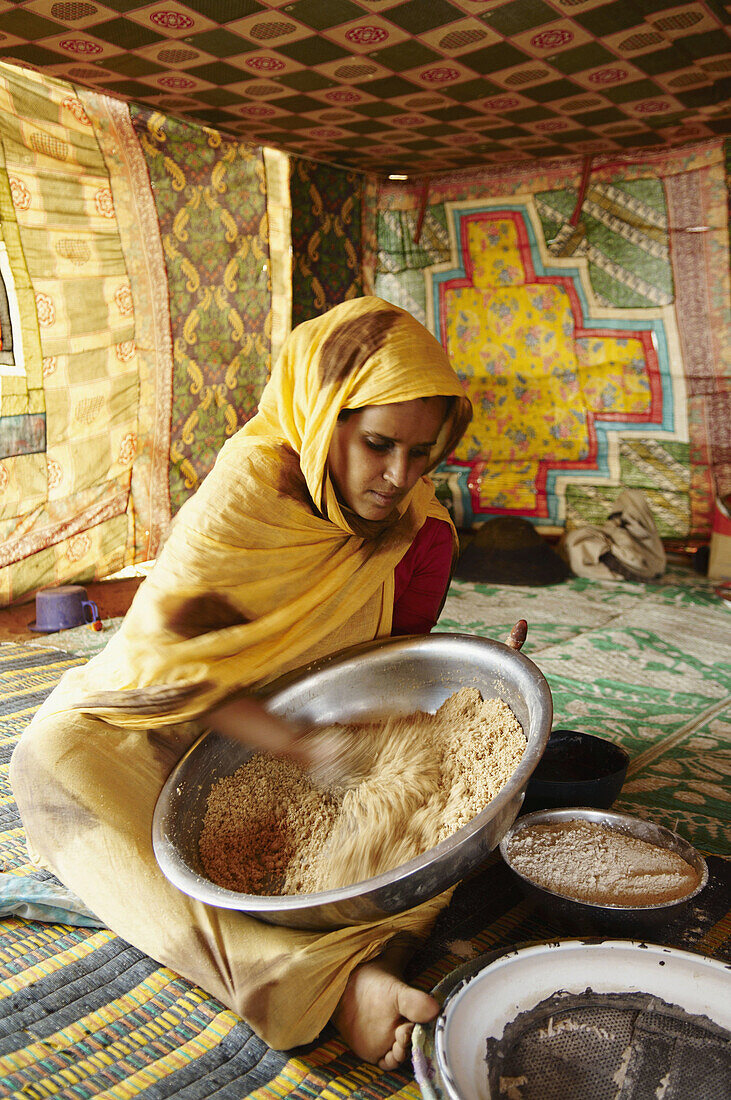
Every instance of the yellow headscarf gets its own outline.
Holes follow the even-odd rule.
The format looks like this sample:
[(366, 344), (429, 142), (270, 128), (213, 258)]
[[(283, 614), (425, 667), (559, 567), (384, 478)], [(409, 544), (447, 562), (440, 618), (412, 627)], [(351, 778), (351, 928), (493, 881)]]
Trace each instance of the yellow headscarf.
[(252, 420), (224, 445), (213, 469), (194, 496), (180, 510), (156, 566), (138, 592), (120, 630), (100, 655), (87, 665), (71, 699), (61, 691), (55, 709), (80, 708), (123, 726), (155, 728), (198, 717), (236, 689), (260, 687), (280, 674), (343, 647), (390, 633), (393, 605), (393, 572), (429, 514), (447, 519), (428, 476), (421, 478), (399, 509), (399, 517), (364, 536), (356, 518), (343, 511), (329, 480), (326, 463), (331, 439), (340, 411), (437, 395), (454, 396), (453, 409), (429, 462), (432, 469), (452, 448), (469, 421), (471, 407), (440, 343), (408, 313), (375, 297), (351, 300), (296, 328), (287, 340)]

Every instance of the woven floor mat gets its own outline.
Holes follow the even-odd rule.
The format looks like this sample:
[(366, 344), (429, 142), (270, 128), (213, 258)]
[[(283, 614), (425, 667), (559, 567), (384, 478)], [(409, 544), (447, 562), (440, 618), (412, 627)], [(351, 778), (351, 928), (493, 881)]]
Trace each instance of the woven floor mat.
[[(98, 1097), (203, 1100), (339, 1098), (420, 1097), (410, 1066), (391, 1074), (358, 1061), (329, 1028), (311, 1047), (286, 1053), (271, 1051), (242, 1021), (213, 998), (103, 928), (80, 928), (9, 917), (0, 920), (0, 1095), (25, 1100), (54, 1097), (85, 1100)], [(729, 668), (720, 620), (704, 589), (677, 589), (669, 602), (642, 591), (619, 592), (623, 606), (607, 614), (611, 593), (584, 581), (579, 592), (569, 581), (562, 592), (530, 593), (532, 630), (525, 651), (546, 674), (554, 696), (557, 725), (579, 727), (623, 743), (632, 755), (630, 774), (615, 808), (644, 816), (678, 830), (707, 854), (711, 878), (691, 913), (664, 928), (660, 942), (731, 960), (731, 865), (724, 827), (729, 770)], [(428, 990), (456, 967), (483, 952), (512, 945), (560, 938), (566, 931), (539, 916), (517, 890), (496, 854), (459, 887), (425, 946), (411, 962), (408, 980)], [(39, 705), (67, 668), (84, 663), (85, 657), (46, 648), (0, 645), (0, 872), (53, 879), (29, 864), (21, 825), (7, 780), (12, 748)], [(451, 592), (440, 629), (467, 630), (454, 613), (457, 600), (472, 633), (501, 638), (503, 625), (512, 626), (503, 598), (525, 608), (519, 592), (460, 585)], [(696, 638), (705, 614), (708, 644), (705, 653)], [(675, 616), (655, 614), (656, 610), (674, 605)]]
[[(215, 999), (108, 931), (29, 921), (10, 916), (0, 920), (0, 1095), (18, 1100), (39, 1100), (49, 1096), (78, 1100), (105, 1097), (127, 1100), (139, 1096), (185, 1100), (241, 1100), (242, 1096), (316, 1098), (335, 1086), (339, 1096), (370, 1097), (419, 1096), (410, 1067), (392, 1074), (360, 1062), (329, 1030), (314, 1046), (295, 1052), (274, 1052), (253, 1033), (247, 1024)], [(21, 823), (8, 781), (9, 759), (24, 727), (66, 669), (84, 663), (84, 657), (46, 648), (0, 644), (0, 872), (55, 882), (48, 872), (35, 870), (29, 862)]]

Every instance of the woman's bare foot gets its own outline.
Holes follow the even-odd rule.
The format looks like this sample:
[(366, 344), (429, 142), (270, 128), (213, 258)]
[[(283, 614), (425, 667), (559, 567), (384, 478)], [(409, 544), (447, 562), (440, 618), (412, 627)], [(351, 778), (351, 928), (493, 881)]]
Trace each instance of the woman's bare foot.
[(387, 953), (355, 968), (351, 974), (342, 997), (333, 1016), (333, 1021), (343, 1038), (359, 1057), (387, 1070), (393, 1069), (404, 1061), (407, 1055), (414, 1023), (427, 1023), (439, 1013), (439, 1004), (433, 997), (406, 984), (398, 975), (393, 957)]

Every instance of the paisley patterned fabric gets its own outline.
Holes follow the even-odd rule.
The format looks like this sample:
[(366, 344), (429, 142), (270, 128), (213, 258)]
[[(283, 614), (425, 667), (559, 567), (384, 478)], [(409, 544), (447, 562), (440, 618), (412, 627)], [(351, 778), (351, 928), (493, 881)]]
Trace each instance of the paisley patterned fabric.
[[(211, 469), (222, 443), (253, 415), (266, 378), (270, 351), (270, 304), (265, 179), (262, 152), (212, 131), (140, 108), (132, 108), (131, 115), (150, 174), (165, 255), (169, 293), (174, 366), (170, 459), (170, 495), (173, 514)], [(175, 162), (168, 153), (175, 147)]]
[(362, 177), (358, 174), (298, 159), (293, 162), (291, 176), (292, 236), (293, 261), (292, 280), (292, 327), (326, 311), (342, 301), (358, 297), (363, 293), (361, 273), (361, 213)]

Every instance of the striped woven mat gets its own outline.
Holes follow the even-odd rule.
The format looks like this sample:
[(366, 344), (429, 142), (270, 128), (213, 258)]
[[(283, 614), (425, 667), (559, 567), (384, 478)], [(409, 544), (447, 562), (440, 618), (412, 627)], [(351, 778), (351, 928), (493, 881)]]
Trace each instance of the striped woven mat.
[[(312, 1046), (285, 1053), (269, 1050), (241, 1019), (203, 991), (152, 960), (108, 930), (42, 923), (11, 917), (0, 920), (0, 1096), (23, 1100), (47, 1098), (130, 1100), (135, 1097), (227, 1100), (285, 1098), (295, 1099), (404, 1097), (416, 1100), (421, 1095), (410, 1066), (390, 1073), (358, 1061), (329, 1029)], [(451, 907), (442, 915), (428, 943), (410, 965), (409, 980), (428, 990), (457, 966), (483, 952), (517, 944), (560, 938), (564, 931), (539, 917), (510, 881), (506, 867), (494, 854), (483, 868), (457, 888)], [(28, 721), (67, 668), (84, 662), (85, 657), (32, 646), (0, 645), (0, 871), (51, 878), (28, 864), (22, 828), (8, 783), (10, 753)], [(729, 862), (718, 855), (709, 855), (711, 879), (690, 919), (663, 928), (662, 942), (722, 958), (731, 958), (731, 921), (729, 917)], [(566, 701), (568, 689), (558, 675), (551, 685), (560, 706)], [(706, 805), (702, 835), (713, 834)], [(638, 812), (630, 791), (629, 801), (616, 807)], [(676, 736), (668, 750), (677, 751), (685, 739)], [(617, 686), (618, 696), (627, 701), (627, 684)], [(662, 804), (657, 804), (653, 816), (662, 821)], [(706, 852), (722, 851), (713, 844), (701, 845)], [(657, 758), (647, 759), (647, 769), (657, 768)], [(601, 688), (606, 706), (608, 689)]]

